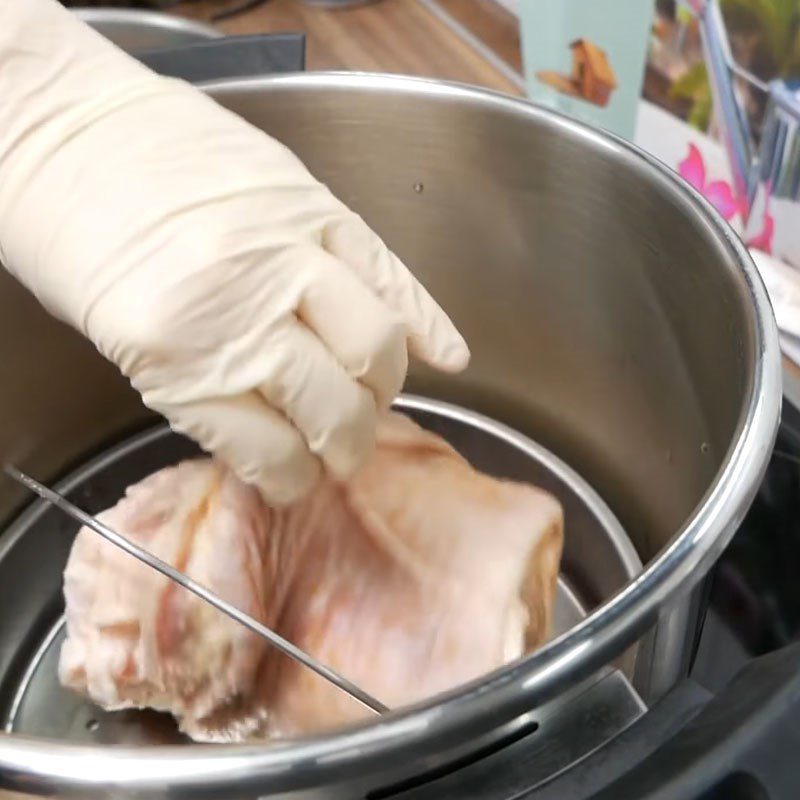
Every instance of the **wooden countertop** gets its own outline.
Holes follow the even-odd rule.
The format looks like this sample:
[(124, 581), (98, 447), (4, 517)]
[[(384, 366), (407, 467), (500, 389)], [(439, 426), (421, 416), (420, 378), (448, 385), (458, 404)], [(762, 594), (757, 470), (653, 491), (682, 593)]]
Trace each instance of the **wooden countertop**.
[[(304, 3), (300, 0), (271, 0), (253, 10), (217, 24), (220, 29), (231, 34), (247, 34), (275, 32), (305, 32), (307, 45), (307, 69), (312, 70), (348, 70), (399, 73), (457, 81), (481, 86), (508, 93), (520, 94), (519, 86), (492, 63), (493, 55), (498, 48), (505, 50), (498, 57), (515, 65), (519, 60), (519, 43), (516, 18), (490, 0), (461, 0), (437, 3), (430, 0), (383, 0), (365, 5), (333, 10)], [(225, 5), (207, 1), (181, 4), (175, 11), (187, 17), (207, 21)], [(445, 20), (448, 15), (469, 36), (485, 29), (492, 35), (491, 45), (471, 42), (460, 36)]]

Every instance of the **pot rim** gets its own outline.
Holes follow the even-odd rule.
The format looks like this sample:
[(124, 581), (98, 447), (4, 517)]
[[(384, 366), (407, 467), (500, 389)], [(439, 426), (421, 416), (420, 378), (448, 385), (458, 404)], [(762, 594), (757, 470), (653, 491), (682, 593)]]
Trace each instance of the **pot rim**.
[(350, 89), (410, 93), (450, 99), (465, 99), (489, 109), (539, 119), (615, 152), (662, 182), (682, 207), (699, 215), (730, 256), (728, 268), (752, 300), (753, 316), (747, 332), (755, 360), (746, 390), (747, 398), (733, 440), (710, 487), (676, 537), (634, 579), (572, 629), (521, 660), (435, 698), (330, 735), (268, 745), (234, 745), (102, 748), (13, 735), (0, 737), (0, 771), (11, 786), (42, 792), (75, 787), (85, 795), (115, 786), (132, 791), (172, 791), (170, 796), (259, 791), (282, 791), (332, 782), (356, 771), (365, 775), (385, 767), (388, 759), (419, 760), (471, 740), (530, 711), (607, 664), (645, 631), (666, 599), (696, 583), (729, 542), (748, 509), (766, 469), (779, 424), (782, 389), (781, 362), (777, 329), (765, 287), (746, 248), (709, 202), (666, 166), (629, 142), (523, 100), (483, 89), (430, 79), (370, 73), (329, 72), (236, 79), (205, 84), (203, 88), (215, 97), (234, 90), (261, 91), (264, 87)]
[(68, 9), (85, 23), (91, 26), (103, 24), (130, 24), (146, 26), (152, 29), (182, 33), (194, 34), (200, 39), (210, 39), (221, 38), (225, 35), (217, 28), (202, 22), (147, 9), (89, 6), (78, 6)]

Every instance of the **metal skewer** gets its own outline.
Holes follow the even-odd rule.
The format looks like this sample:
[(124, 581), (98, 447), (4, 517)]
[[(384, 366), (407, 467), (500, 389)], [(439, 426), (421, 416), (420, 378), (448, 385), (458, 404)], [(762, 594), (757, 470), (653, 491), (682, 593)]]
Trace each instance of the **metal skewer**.
[(388, 711), (388, 707), (330, 668), (321, 663), (272, 630), (220, 598), (206, 588), (165, 562), (127, 539), (73, 504), (57, 492), (40, 483), (8, 463), (3, 467), (7, 475), (118, 547), (199, 597), (266, 640), (280, 651), (304, 665), (376, 713), (382, 714)]

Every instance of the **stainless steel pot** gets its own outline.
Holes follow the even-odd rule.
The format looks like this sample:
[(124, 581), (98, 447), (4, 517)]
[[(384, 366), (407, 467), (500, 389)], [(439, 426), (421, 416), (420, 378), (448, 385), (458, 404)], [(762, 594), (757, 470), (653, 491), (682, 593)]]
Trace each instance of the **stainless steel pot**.
[(132, 53), (184, 45), (220, 37), (221, 33), (211, 26), (179, 17), (156, 12), (131, 9), (86, 7), (72, 9), (77, 16), (122, 49)]
[[(314, 74), (218, 84), (207, 88), (217, 100), (290, 145), (319, 177), (366, 218), (431, 289), (466, 335), (475, 355), (467, 373), (454, 378), (413, 367), (409, 388), (422, 395), (451, 401), (504, 422), (549, 448), (592, 484), (611, 508), (646, 563), (644, 572), (577, 626), (525, 660), (434, 700), (336, 735), (272, 746), (127, 750), (88, 748), (16, 737), (0, 738), (0, 774), (16, 786), (40, 791), (73, 787), (83, 796), (114, 787), (172, 797), (250, 796), (324, 788), (324, 797), (352, 797), (398, 776), (412, 774), (454, 758), (601, 668), (639, 638), (636, 688), (654, 700), (681, 676), (693, 630), (692, 591), (734, 533), (758, 486), (775, 436), (782, 390), (777, 335), (766, 293), (744, 247), (704, 200), (668, 170), (627, 144), (521, 101), (473, 89), (399, 77)], [(149, 419), (130, 388), (84, 341), (50, 318), (5, 274), (0, 277), (0, 361), (7, 373), (0, 392), (0, 453), (39, 477), (56, 478), (71, 463)], [(23, 499), (7, 481), (0, 484), (0, 518), (9, 518)]]

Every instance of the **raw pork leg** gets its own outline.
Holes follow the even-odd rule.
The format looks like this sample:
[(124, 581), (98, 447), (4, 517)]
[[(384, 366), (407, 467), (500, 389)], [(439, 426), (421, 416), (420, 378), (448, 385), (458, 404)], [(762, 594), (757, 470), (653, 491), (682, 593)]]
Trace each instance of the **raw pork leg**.
[[(343, 485), (324, 480), (307, 499), (287, 508), (272, 509), (219, 463), (203, 458), (160, 471), (128, 490), (126, 497), (100, 518), (193, 577), (393, 707), (420, 700), (478, 677), (540, 645), (548, 635), (563, 538), (562, 510), (555, 499), (537, 488), (482, 476), (442, 440), (394, 413), (382, 422), (376, 454), (358, 476)], [(235, 741), (318, 732), (357, 720), (369, 712), (318, 676), (269, 647), (250, 632), (85, 529), (77, 536), (65, 573), (68, 637), (61, 652), (60, 681), (106, 708), (149, 707), (171, 712), (194, 739)]]

